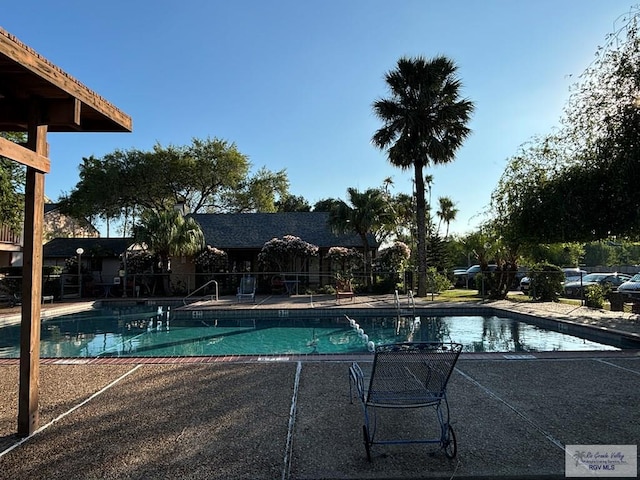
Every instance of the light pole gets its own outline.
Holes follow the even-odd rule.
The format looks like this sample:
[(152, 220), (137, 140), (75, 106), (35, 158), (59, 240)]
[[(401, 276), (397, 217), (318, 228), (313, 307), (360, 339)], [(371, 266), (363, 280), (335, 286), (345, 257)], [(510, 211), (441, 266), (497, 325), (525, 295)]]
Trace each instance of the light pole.
[(78, 271), (79, 291), (79, 297), (81, 300), (82, 294), (82, 285), (81, 264), (81, 258), (84, 251), (82, 247), (76, 248), (76, 252), (78, 256)]

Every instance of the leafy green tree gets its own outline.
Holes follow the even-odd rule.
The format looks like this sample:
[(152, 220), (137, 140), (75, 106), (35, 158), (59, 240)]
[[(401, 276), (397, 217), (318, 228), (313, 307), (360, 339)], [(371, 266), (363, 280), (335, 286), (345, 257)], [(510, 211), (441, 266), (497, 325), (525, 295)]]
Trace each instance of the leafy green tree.
[(526, 243), (588, 242), (612, 236), (640, 236), (640, 198), (630, 193), (634, 191), (640, 174), (640, 146), (637, 140), (640, 134), (640, 39), (637, 27), (640, 9), (635, 6), (627, 17), (624, 26), (608, 37), (607, 43), (597, 51), (596, 59), (582, 74), (579, 81), (573, 88), (562, 119), (561, 127), (553, 134), (533, 141), (521, 153), (512, 159), (492, 201), (496, 218), (505, 226), (509, 226), (512, 237), (518, 236)]
[(305, 198), (301, 196), (297, 196), (289, 194), (282, 197), (274, 203), (278, 212), (307, 212), (311, 211), (311, 206)]
[(316, 202), (313, 206), (313, 211), (318, 212), (330, 212), (336, 205), (340, 204), (341, 200), (333, 198), (328, 198), (326, 199), (322, 199)]
[[(493, 224), (486, 224), (476, 231), (460, 239), (463, 249), (467, 254), (469, 259), (472, 259), (480, 265), (482, 275), (477, 275), (475, 280), (481, 292), (493, 299), (504, 299), (514, 284), (516, 275), (518, 269), (517, 264), (519, 256), (518, 245), (501, 236), (499, 231)], [(489, 268), (490, 263), (496, 267)]]
[[(136, 242), (150, 250), (160, 258), (160, 273), (169, 273), (170, 257), (180, 255), (194, 255), (203, 250), (205, 246), (203, 233), (198, 223), (192, 217), (183, 217), (177, 210), (164, 210), (158, 211), (146, 210), (142, 215), (139, 222), (134, 229), (134, 238)], [(163, 275), (163, 289), (165, 294), (171, 293), (167, 276)]]
[[(492, 224), (499, 230), (501, 235), (518, 240), (523, 244), (552, 243), (551, 237), (562, 239), (571, 235), (568, 225), (557, 218), (554, 219), (545, 214), (542, 204), (541, 191), (561, 169), (566, 159), (560, 136), (549, 135), (535, 138), (520, 147), (520, 151), (510, 159), (491, 197)], [(561, 208), (564, 203), (560, 196), (556, 195), (552, 201)], [(564, 204), (569, 208), (570, 204)]]
[(254, 176), (242, 183), (240, 190), (230, 197), (233, 202), (228, 211), (237, 213), (250, 212), (259, 212), (272, 213), (277, 211), (276, 199), (288, 196), (289, 182), (285, 171), (272, 172), (262, 167)]
[(249, 174), (251, 165), (247, 157), (238, 151), (236, 145), (220, 139), (209, 139), (203, 140), (193, 138), (191, 145), (164, 147), (157, 143), (151, 152), (135, 149), (117, 150), (100, 158), (93, 157), (84, 158), (80, 168), (80, 180), (71, 192), (61, 199), (62, 212), (81, 218), (123, 219), (123, 229), (132, 224), (136, 216), (146, 208), (157, 211), (170, 209), (178, 203), (184, 203), (190, 213), (206, 212), (213, 213), (262, 211), (271, 212), (276, 210), (275, 201), (288, 193), (288, 180), (285, 171), (273, 172), (263, 168), (253, 175)]
[(453, 234), (448, 238), (447, 247), (447, 254), (452, 266), (459, 267), (470, 267), (471, 255), (462, 240), (464, 236)]
[(374, 101), (373, 111), (383, 123), (383, 127), (374, 133), (373, 142), (376, 146), (387, 151), (389, 162), (403, 169), (413, 168), (416, 192), (418, 279), (418, 296), (425, 296), (427, 275), (426, 211), (424, 169), (431, 164), (444, 164), (453, 160), (456, 152), (471, 132), (467, 125), (474, 107), (471, 101), (460, 98), (461, 83), (456, 74), (457, 68), (453, 61), (442, 56), (428, 60), (422, 57), (400, 59), (396, 68), (386, 74), (385, 79), (390, 91), (390, 98)]
[[(23, 195), (25, 180), (25, 168), (16, 162), (0, 156), (0, 223), (9, 227), (15, 233), (19, 233), (22, 226), (24, 205)], [(0, 132), (0, 136), (6, 139), (16, 142), (25, 142), (26, 136), (22, 133)]]
[(568, 243), (541, 244), (529, 245), (523, 252), (523, 257), (531, 264), (545, 262), (560, 266), (569, 267), (577, 267), (584, 260), (585, 254), (585, 244), (566, 242)]
[(427, 255), (427, 259), (428, 265), (434, 267), (437, 271), (442, 272), (446, 271), (449, 266), (448, 252), (445, 241), (436, 233), (429, 235), (427, 239), (428, 244)]
[(336, 204), (334, 208), (329, 212), (329, 224), (334, 231), (340, 233), (356, 233), (362, 241), (365, 261), (364, 266), (365, 286), (371, 286), (371, 250), (369, 242), (369, 235), (379, 235), (388, 219), (392, 214), (389, 204), (382, 190), (375, 188), (371, 188), (361, 192), (355, 188), (351, 187), (347, 189), (349, 203), (342, 201)]

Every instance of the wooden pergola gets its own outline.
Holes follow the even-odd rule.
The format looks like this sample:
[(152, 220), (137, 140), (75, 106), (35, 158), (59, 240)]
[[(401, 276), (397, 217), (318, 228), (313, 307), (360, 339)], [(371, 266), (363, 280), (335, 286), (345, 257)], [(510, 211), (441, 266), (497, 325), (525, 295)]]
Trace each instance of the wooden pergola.
[(131, 118), (4, 30), (0, 28), (0, 132), (27, 132), (27, 142), (23, 146), (0, 137), (0, 155), (26, 166), (23, 265), (22, 309), (20, 339), (20, 370), (18, 408), (18, 436), (30, 436), (38, 427), (38, 403), (39, 389), (41, 293), (42, 285), (42, 239), (44, 207), (44, 175), (50, 171), (47, 137), (47, 132), (132, 132)]

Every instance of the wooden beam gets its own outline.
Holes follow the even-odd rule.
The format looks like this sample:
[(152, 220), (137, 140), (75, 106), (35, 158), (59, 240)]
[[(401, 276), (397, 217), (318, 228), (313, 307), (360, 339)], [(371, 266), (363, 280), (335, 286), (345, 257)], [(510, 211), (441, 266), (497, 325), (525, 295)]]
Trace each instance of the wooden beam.
[(120, 131), (132, 131), (132, 121), (130, 117), (58, 67), (21, 42), (14, 36), (0, 28), (0, 52), (8, 58), (32, 72), (42, 79), (80, 101), (109, 119), (118, 126)]
[[(48, 125), (48, 131), (54, 131), (58, 127), (64, 127), (64, 129), (69, 131), (80, 130), (81, 124), (81, 113), (82, 103), (77, 99), (69, 97), (65, 99), (44, 99), (40, 100), (40, 108), (42, 113), (42, 117), (38, 123)], [(0, 99), (0, 128), (5, 127), (4, 131), (26, 131), (29, 121), (28, 117), (31, 100)]]
[(78, 99), (72, 98), (62, 100), (48, 100), (43, 103), (44, 117), (41, 122), (48, 125), (50, 130), (52, 125), (62, 125), (78, 129), (81, 124), (81, 110), (82, 104)]
[[(0, 155), (8, 158), (42, 173), (46, 173), (50, 172), (50, 161), (47, 156), (35, 151), (23, 147), (16, 143), (1, 137), (0, 138)], [(46, 155), (46, 146), (43, 151)]]
[[(18, 403), (18, 435), (24, 437), (31, 435), (37, 430), (39, 421), (38, 403), (39, 399), (40, 332), (42, 285), (42, 242), (44, 215), (44, 173), (27, 166), (25, 192), (25, 203), (22, 304), (20, 335), (20, 379)], [(30, 128), (28, 134), (28, 146), (38, 154), (46, 153), (48, 147), (46, 139), (47, 126), (37, 125)]]

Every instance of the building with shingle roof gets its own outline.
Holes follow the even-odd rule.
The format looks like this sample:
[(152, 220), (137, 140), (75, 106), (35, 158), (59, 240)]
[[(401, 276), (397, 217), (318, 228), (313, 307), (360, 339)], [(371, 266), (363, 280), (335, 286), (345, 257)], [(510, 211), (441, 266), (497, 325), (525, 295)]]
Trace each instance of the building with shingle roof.
[(52, 239), (43, 246), (43, 264), (47, 265), (64, 267), (66, 260), (77, 257), (78, 248), (82, 248), (81, 262), (83, 270), (92, 274), (94, 281), (98, 282), (118, 276), (121, 265), (121, 256), (133, 243), (133, 238), (67, 238), (62, 237)]
[[(204, 214), (195, 214), (191, 215), (198, 223), (203, 231), (207, 244), (225, 250), (250, 249), (261, 249), (266, 242), (274, 238), (280, 238), (286, 235), (294, 235), (323, 249), (327, 249), (333, 246), (339, 246), (362, 249), (362, 242), (359, 236), (355, 234), (335, 234), (328, 225), (329, 212), (280, 212), (273, 213)], [(377, 244), (371, 235), (369, 239), (371, 249), (375, 249)]]
[(43, 256), (47, 265), (64, 265), (64, 260), (75, 257), (78, 248), (82, 248), (86, 258), (97, 258), (101, 259), (112, 258), (120, 258), (124, 251), (131, 246), (133, 242), (132, 238), (68, 238), (60, 237), (62, 238), (55, 238), (43, 245)]
[[(355, 234), (338, 234), (332, 231), (328, 222), (329, 212), (279, 212), (275, 213), (200, 214), (189, 215), (200, 225), (205, 237), (206, 244), (227, 252), (229, 259), (229, 267), (232, 272), (258, 271), (258, 255), (265, 243), (273, 239), (291, 235), (298, 237), (307, 242), (319, 247), (319, 256), (311, 260), (308, 266), (309, 282), (323, 284), (330, 274), (328, 262), (324, 259), (330, 247), (337, 246), (356, 249), (363, 252), (363, 245), (360, 237)], [(370, 249), (375, 252), (378, 245), (372, 234), (368, 236)]]
[[(228, 266), (224, 271), (230, 275), (246, 272), (261, 272), (259, 280), (263, 286), (276, 272), (262, 272), (258, 263), (258, 255), (266, 242), (289, 235), (295, 236), (319, 248), (318, 256), (309, 259), (304, 269), (305, 282), (321, 285), (334, 282), (326, 256), (331, 247), (338, 246), (363, 251), (362, 241), (357, 234), (335, 234), (328, 224), (329, 212), (281, 212), (277, 213), (198, 214), (190, 215), (200, 226), (204, 234), (206, 244), (225, 251), (228, 256)], [(43, 246), (44, 264), (64, 266), (66, 260), (77, 256), (76, 252), (79, 247), (83, 249), (82, 261), (83, 269), (92, 273), (97, 281), (118, 275), (122, 253), (133, 245), (133, 238), (54, 238)], [(202, 283), (198, 269), (191, 258), (174, 258), (171, 265), (172, 277), (183, 282), (188, 292)], [(374, 236), (369, 235), (369, 245), (374, 253), (378, 246)], [(300, 272), (283, 272), (288, 273), (304, 273)]]

